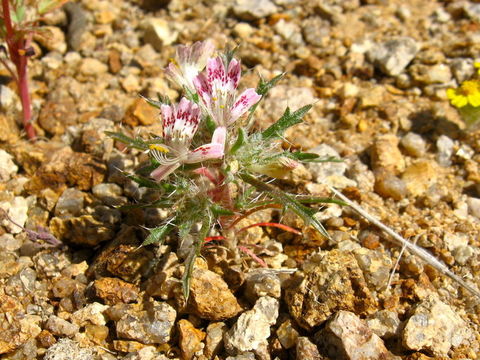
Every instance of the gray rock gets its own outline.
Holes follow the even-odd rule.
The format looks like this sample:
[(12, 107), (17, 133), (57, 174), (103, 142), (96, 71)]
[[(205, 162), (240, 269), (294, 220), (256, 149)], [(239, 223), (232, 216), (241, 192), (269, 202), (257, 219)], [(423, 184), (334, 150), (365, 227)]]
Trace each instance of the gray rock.
[(62, 338), (56, 343), (50, 347), (49, 347), (44, 356), (44, 360), (91, 360), (95, 359), (95, 351), (92, 347), (88, 348), (81, 348), (78, 343), (74, 341), (67, 338)]
[(4, 85), (0, 85), (0, 109), (7, 110), (11, 110), (19, 100), (18, 97), (13, 90), (12, 90), (8, 87)]
[(388, 41), (387, 41), (374, 47), (368, 54), (371, 61), (381, 69), (386, 75), (395, 76), (399, 75), (408, 65), (414, 58), (419, 49), (419, 46), (413, 38), (407, 37), (399, 37)]
[(471, 78), (474, 74), (474, 70), (473, 63), (472, 59), (468, 58), (458, 58), (451, 61), (450, 65), (453, 75), (458, 83), (460, 83)]
[(275, 323), (278, 316), (279, 304), (278, 300), (268, 296), (258, 299), (253, 309), (242, 313), (235, 324), (224, 336), (225, 349), (231, 354), (242, 353), (247, 351), (256, 350), (262, 345), (266, 345), (267, 340), (270, 336), (270, 327)]
[(271, 15), (279, 11), (277, 7), (272, 1), (268, 0), (257, 1), (255, 0), (235, 0), (233, 4), (233, 11), (240, 19), (244, 20), (249, 21), (266, 17)]
[(423, 351), (435, 356), (446, 356), (450, 349), (459, 345), (469, 340), (472, 336), (472, 332), (464, 320), (451, 309), (451, 307), (439, 300), (437, 296), (431, 295), (416, 305), (406, 322), (402, 332), (402, 343), (404, 347), (410, 350)]
[(206, 330), (205, 347), (203, 353), (207, 358), (211, 359), (215, 357), (223, 347), (223, 337), (228, 328), (226, 324), (222, 322), (217, 322), (209, 324)]
[(248, 352), (235, 356), (229, 356), (225, 359), (228, 360), (255, 360), (256, 358), (254, 353), (250, 352)]
[(281, 292), (281, 283), (280, 279), (277, 274), (273, 273), (270, 271), (262, 269), (255, 269), (248, 272), (245, 279), (246, 286), (245, 293), (246, 298), (252, 302), (254, 302), (259, 298), (265, 296), (270, 296), (276, 298), (280, 298)]
[(319, 348), (323, 349), (330, 358), (340, 360), (353, 360), (376, 359), (392, 360), (397, 359), (401, 359), (389, 352), (381, 339), (366, 326), (362, 320), (353, 313), (346, 311), (338, 311), (335, 315), (327, 324), (325, 328), (315, 334), (314, 338)]
[[(317, 183), (324, 184), (341, 188), (348, 186), (356, 186), (355, 182), (345, 177), (344, 174), (347, 169), (347, 164), (343, 162), (324, 162), (320, 163), (308, 163), (307, 167), (312, 174), (313, 178)], [(310, 153), (318, 154), (321, 159), (333, 158), (339, 160), (341, 159), (337, 151), (328, 145), (322, 144), (309, 150)]]
[(368, 326), (375, 334), (384, 339), (392, 338), (397, 335), (400, 329), (401, 322), (400, 321), (397, 313), (389, 310), (381, 310), (368, 317), (366, 321)]
[(175, 42), (178, 36), (178, 32), (171, 27), (170, 22), (164, 19), (156, 18), (147, 18), (142, 25), (144, 32), (144, 41), (148, 44), (152, 45), (154, 49), (158, 51), (162, 51), (164, 46), (168, 46)]
[(292, 326), (292, 324), (291, 320), (286, 320), (279, 326), (276, 332), (278, 338), (283, 347), (283, 348), (288, 349), (294, 346), (297, 342), (299, 335), (298, 331)]
[(302, 328), (309, 330), (324, 323), (335, 311), (348, 309), (360, 315), (367, 315), (373, 312), (377, 305), (366, 283), (363, 273), (359, 267), (353, 254), (337, 250), (315, 254), (304, 264), (304, 277), (299, 279), (286, 289), (284, 298), (288, 306), (290, 315)]
[(415, 133), (409, 132), (402, 138), (400, 143), (405, 150), (408, 154), (414, 157), (422, 157), (426, 152), (426, 141), (419, 135)]
[(72, 321), (80, 326), (85, 326), (89, 324), (97, 325), (98, 326), (102, 326), (106, 324), (106, 319), (103, 314), (109, 307), (108, 305), (104, 305), (97, 302), (94, 302), (87, 305), (83, 308), (79, 310), (72, 314)]
[(60, 336), (74, 337), (79, 331), (79, 326), (71, 323), (54, 315), (51, 315), (46, 323), (45, 328), (55, 335)]
[(480, 4), (476, 3), (466, 2), (468, 1), (464, 1), (459, 4), (467, 16), (472, 20), (478, 22), (480, 22)]
[(450, 67), (444, 64), (438, 64), (431, 66), (420, 64), (416, 64), (411, 66), (410, 71), (409, 71), (415, 81), (428, 85), (433, 84), (446, 84), (451, 81), (452, 75)]
[(22, 246), (23, 242), (23, 240), (19, 237), (15, 237), (11, 234), (7, 233), (0, 236), (0, 251), (13, 251), (17, 250)]
[[(27, 219), (28, 205), (28, 200), (22, 197), (16, 196), (18, 197), (14, 197), (12, 201), (6, 201), (0, 202), (0, 208), (7, 212), (10, 219), (17, 224), (21, 226), (24, 226)], [(4, 218), (0, 223), (7, 231), (12, 234), (17, 234), (23, 231), (21, 228)]]
[(97, 59), (93, 58), (86, 58), (82, 59), (79, 65), (79, 72), (84, 75), (87, 76), (98, 76), (103, 74), (107, 72), (108, 70), (108, 66), (102, 62)]
[(23, 269), (8, 279), (5, 289), (5, 293), (8, 295), (15, 296), (19, 298), (24, 297), (32, 293), (35, 289), (36, 275), (36, 271), (28, 267)]
[(330, 25), (328, 21), (324, 20), (319, 17), (315, 16), (302, 21), (302, 30), (305, 41), (309, 44), (313, 46), (320, 47), (325, 45), (329, 38), (330, 34)]
[(354, 254), (358, 264), (362, 270), (368, 284), (376, 290), (380, 290), (387, 285), (391, 269), (393, 265), (391, 258), (382, 252), (361, 247), (361, 248), (354, 250)]
[(0, 182), (6, 182), (12, 178), (17, 172), (18, 171), (18, 167), (13, 161), (13, 156), (8, 153), (4, 150), (0, 148)]
[(104, 183), (96, 185), (92, 188), (93, 194), (98, 198), (105, 204), (111, 206), (124, 204), (128, 201), (125, 197), (121, 196), (123, 192), (122, 188), (118, 185), (114, 183)]
[(304, 44), (299, 25), (294, 22), (281, 19), (281, 20), (277, 22), (274, 26), (274, 31), (278, 34), (284, 39), (291, 45), (296, 46), (300, 46)]
[(299, 337), (296, 344), (296, 360), (303, 360), (307, 359), (312, 360), (321, 360), (325, 359), (319, 352), (317, 347), (314, 343), (310, 341), (308, 337)]
[(467, 199), (468, 209), (469, 213), (479, 219), (480, 219), (480, 199), (478, 198), (472, 197), (468, 197)]
[(447, 167), (451, 165), (451, 157), (453, 153), (454, 149), (454, 144), (453, 140), (448, 137), (444, 135), (442, 135), (437, 139), (436, 144), (437, 150), (436, 159), (438, 163), (442, 166)]
[(120, 320), (116, 323), (116, 328), (118, 336), (122, 338), (134, 340), (147, 344), (163, 344), (168, 342), (170, 338), (170, 334), (176, 317), (176, 313), (175, 309), (166, 303), (154, 301), (149, 311), (143, 311), (135, 312), (131, 311), (123, 315)]
[(62, 194), (59, 198), (55, 207), (55, 216), (63, 217), (70, 216), (76, 216), (80, 215), (84, 207), (84, 203), (85, 193), (75, 188), (66, 188)]

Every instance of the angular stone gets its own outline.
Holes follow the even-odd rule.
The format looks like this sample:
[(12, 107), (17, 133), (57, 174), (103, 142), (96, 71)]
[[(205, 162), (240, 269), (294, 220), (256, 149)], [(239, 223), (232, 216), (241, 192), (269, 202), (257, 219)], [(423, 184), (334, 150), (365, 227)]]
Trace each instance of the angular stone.
[(182, 359), (191, 360), (194, 356), (194, 354), (202, 349), (201, 343), (206, 335), (203, 331), (196, 329), (188, 320), (182, 319), (177, 323), (179, 334), (179, 345), (182, 356)]
[(66, 336), (71, 338), (75, 336), (79, 331), (79, 326), (71, 323), (54, 315), (51, 315), (46, 323), (45, 328), (55, 335), (60, 336)]
[(393, 76), (399, 75), (408, 65), (414, 58), (419, 49), (419, 46), (413, 38), (407, 37), (399, 37), (387, 41), (375, 47), (368, 53), (370, 60), (380, 68), (386, 75)]
[(259, 349), (262, 345), (266, 345), (267, 340), (270, 336), (270, 326), (275, 324), (278, 314), (279, 304), (278, 300), (270, 297), (261, 297), (256, 303), (252, 310), (247, 311), (241, 314), (235, 324), (224, 336), (225, 348), (230, 354), (242, 353), (247, 351)]
[(376, 139), (371, 149), (371, 159), (372, 167), (375, 171), (380, 168), (388, 171), (394, 174), (398, 174), (404, 171), (405, 167), (405, 161), (398, 147), (399, 140), (394, 134), (389, 134), (387, 135), (382, 135)]
[(427, 190), (437, 182), (437, 178), (441, 173), (441, 169), (436, 162), (429, 160), (421, 160), (414, 163), (408, 167), (402, 175), (402, 179), (405, 183), (409, 192), (414, 196), (418, 196), (426, 193)]
[(367, 286), (363, 273), (359, 267), (353, 254), (337, 250), (321, 253), (321, 258), (310, 263), (303, 277), (286, 289), (285, 298), (291, 315), (296, 322), (302, 327), (309, 330), (324, 323), (332, 314), (339, 310), (349, 310), (361, 315), (367, 315), (373, 312), (376, 307), (376, 303)]
[(16, 174), (18, 170), (18, 168), (13, 161), (13, 156), (8, 153), (4, 150), (0, 148), (0, 182), (6, 182)]
[(198, 268), (193, 271), (191, 282), (190, 296), (188, 302), (188, 312), (192, 313), (203, 319), (216, 321), (228, 319), (237, 315), (242, 309), (238, 303), (236, 297), (232, 294), (224, 280), (220, 276), (213, 272), (208, 270)]
[(110, 306), (105, 305), (95, 302), (94, 302), (87, 305), (83, 308), (79, 310), (72, 314), (72, 321), (81, 326), (85, 326), (89, 324), (97, 325), (102, 326), (106, 324), (106, 320), (103, 314)]
[(116, 328), (118, 336), (122, 338), (134, 340), (147, 344), (163, 344), (168, 342), (170, 338), (170, 334), (176, 317), (176, 312), (171, 306), (166, 303), (153, 301), (150, 305), (147, 310), (136, 312), (131, 311), (123, 315), (120, 320), (116, 323)]
[(223, 338), (224, 334), (228, 329), (227, 325), (222, 322), (218, 322), (214, 323), (210, 323), (207, 328), (206, 331), (205, 347), (203, 352), (206, 357), (210, 359), (215, 357), (220, 351), (223, 347)]
[(410, 316), (406, 321), (402, 333), (402, 342), (405, 347), (410, 350), (423, 351), (435, 356), (446, 356), (450, 349), (470, 340), (472, 336), (472, 331), (461, 317), (454, 312), (451, 307), (439, 300), (437, 296), (430, 295), (415, 306)]
[(134, 285), (117, 278), (106, 277), (94, 281), (92, 288), (94, 296), (95, 296), (103, 300), (104, 303), (108, 305), (114, 305), (118, 303), (129, 303), (134, 302), (138, 300), (139, 292), (138, 288)]
[(101, 243), (112, 239), (115, 234), (114, 230), (93, 218), (91, 215), (84, 215), (79, 217), (63, 219), (56, 217), (51, 220), (50, 225), (50, 229), (54, 236), (59, 239), (68, 241), (72, 243), (78, 244), (95, 246)]
[(280, 298), (281, 292), (281, 284), (280, 279), (277, 274), (267, 271), (260, 269), (256, 269), (248, 272), (245, 279), (246, 284), (245, 293), (246, 298), (253, 303), (260, 297), (266, 296), (270, 296), (276, 298)]
[(236, 0), (233, 4), (233, 11), (240, 19), (249, 21), (257, 19), (266, 17), (275, 13), (279, 10), (272, 1), (268, 0), (259, 1), (253, 0)]
[(315, 340), (320, 348), (324, 349), (330, 359), (347, 360), (381, 359), (388, 360), (400, 360), (400, 358), (389, 352), (385, 346), (382, 340), (367, 327), (362, 320), (353, 313), (346, 311), (339, 311), (326, 325), (324, 329), (315, 334)]

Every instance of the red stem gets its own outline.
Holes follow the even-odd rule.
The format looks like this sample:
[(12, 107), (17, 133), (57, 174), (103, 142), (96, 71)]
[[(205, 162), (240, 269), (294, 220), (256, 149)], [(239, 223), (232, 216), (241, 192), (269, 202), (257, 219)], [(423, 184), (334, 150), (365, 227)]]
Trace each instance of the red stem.
[(36, 138), (36, 134), (31, 122), (31, 103), (28, 85), (27, 64), (26, 47), (28, 47), (29, 41), (23, 37), (18, 39), (15, 38), (15, 33), (12, 22), (10, 13), (9, 0), (2, 0), (3, 15), (6, 31), (6, 41), (9, 51), (10, 58), (15, 65), (17, 70), (17, 86), (22, 105), (23, 124), (28, 138), (32, 140)]

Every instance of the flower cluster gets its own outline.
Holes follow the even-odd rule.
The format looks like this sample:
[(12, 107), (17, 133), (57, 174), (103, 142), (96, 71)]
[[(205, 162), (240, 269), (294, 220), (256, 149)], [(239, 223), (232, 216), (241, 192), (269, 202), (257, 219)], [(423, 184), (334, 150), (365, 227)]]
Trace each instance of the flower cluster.
[[(160, 110), (162, 134), (147, 140), (140, 138), (131, 138), (122, 133), (108, 133), (115, 139), (150, 154), (150, 163), (138, 170), (139, 174), (130, 175), (131, 179), (144, 186), (154, 189), (159, 192), (158, 200), (146, 206), (167, 208), (170, 215), (168, 221), (153, 228), (143, 244), (162, 243), (173, 228), (178, 229), (178, 250), (186, 262), (183, 286), (187, 297), (195, 257), (199, 255), (203, 244), (214, 239), (223, 239), (226, 248), (234, 252), (241, 251), (247, 254), (262, 266), (267, 265), (253, 251), (238, 243), (234, 234), (245, 229), (235, 229), (240, 220), (252, 213), (269, 207), (290, 209), (325, 236), (329, 236), (319, 221), (313, 216), (315, 211), (304, 204), (314, 204), (322, 201), (307, 197), (303, 199), (304, 203), (264, 181), (264, 177), (283, 178), (302, 161), (320, 161), (318, 155), (282, 149), (280, 145), (286, 129), (299, 123), (312, 106), (308, 105), (292, 112), (288, 107), (280, 119), (262, 132), (253, 132), (238, 119), (248, 114), (247, 126), (251, 122), (257, 105), (273, 86), (282, 78), (283, 74), (265, 82), (261, 80), (257, 88), (239, 89), (241, 74), (241, 62), (230, 54), (214, 55), (214, 46), (208, 41), (177, 47), (176, 59), (166, 67), (166, 75), (185, 92), (178, 104), (173, 104), (167, 99), (162, 98), (158, 101), (145, 99)], [(263, 222), (250, 226), (268, 226), (298, 234), (297, 230), (279, 223)], [(215, 236), (209, 236), (211, 230), (215, 230)]]
[[(237, 95), (237, 89), (241, 76), (241, 62), (232, 58), (228, 63), (220, 57), (209, 57), (213, 52), (213, 45), (208, 41), (195, 43), (191, 47), (181, 46), (177, 48), (177, 59), (169, 64), (166, 71), (168, 77), (191, 94), (198, 93), (199, 105), (183, 97), (178, 106), (161, 104), (161, 111), (163, 130), (163, 144), (150, 144), (149, 151), (160, 165), (150, 174), (155, 180), (161, 181), (183, 164), (198, 163), (213, 159), (219, 159), (223, 157), (227, 132), (227, 128), (248, 111), (261, 97), (252, 87)], [(200, 121), (208, 117), (215, 123), (216, 127), (210, 143), (199, 146), (194, 150), (190, 150), (190, 146), (199, 126)]]

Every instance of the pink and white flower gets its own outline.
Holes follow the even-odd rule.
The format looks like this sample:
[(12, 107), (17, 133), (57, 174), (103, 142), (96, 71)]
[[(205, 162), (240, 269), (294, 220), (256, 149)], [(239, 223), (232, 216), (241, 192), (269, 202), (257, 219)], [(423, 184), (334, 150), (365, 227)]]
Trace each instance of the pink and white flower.
[(161, 105), (161, 112), (163, 127), (163, 143), (159, 144), (151, 144), (149, 151), (154, 158), (160, 163), (160, 166), (150, 174), (155, 180), (159, 181), (165, 178), (183, 164), (190, 164), (223, 157), (224, 153), (224, 145), (216, 142), (203, 145), (193, 150), (189, 150), (193, 138), (198, 128), (200, 117), (200, 109), (196, 104), (183, 97), (178, 106), (170, 105)]
[(165, 70), (167, 76), (173, 81), (180, 85), (182, 88), (185, 87), (193, 93), (195, 90), (193, 83), (194, 78), (205, 68), (208, 59), (214, 53), (214, 44), (210, 41), (207, 40), (202, 42), (197, 42), (190, 46), (181, 45), (176, 48), (176, 59), (168, 65), (168, 66)]
[(239, 61), (233, 58), (226, 67), (223, 60), (219, 57), (208, 59), (206, 67), (206, 74), (202, 73), (194, 78), (193, 83), (201, 100), (202, 109), (207, 113), (218, 126), (226, 128), (233, 123), (247, 111), (252, 106), (260, 100), (261, 95), (257, 94), (253, 88), (247, 89), (238, 96), (236, 96), (236, 92), (241, 75), (241, 66)]

